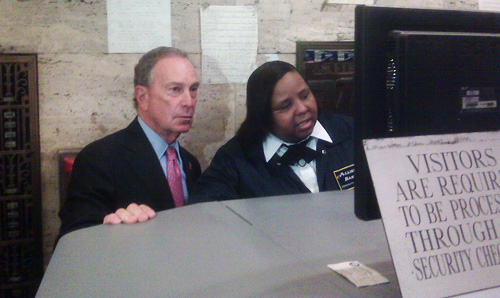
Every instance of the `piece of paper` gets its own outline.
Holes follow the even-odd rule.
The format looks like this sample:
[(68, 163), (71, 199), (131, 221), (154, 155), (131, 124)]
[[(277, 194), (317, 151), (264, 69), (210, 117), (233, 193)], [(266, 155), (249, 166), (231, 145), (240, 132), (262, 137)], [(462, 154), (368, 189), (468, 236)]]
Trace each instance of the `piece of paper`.
[(144, 53), (154, 48), (161, 46), (171, 46), (171, 14), (170, 1), (156, 0), (143, 0), (139, 1), (131, 0), (107, 0), (108, 38), (108, 53)]
[(327, 4), (354, 4), (359, 5), (357, 4), (364, 5), (372, 5), (374, 4), (374, 0), (325, 0)]
[(345, 277), (354, 284), (358, 287), (370, 286), (389, 282), (389, 280), (373, 269), (357, 261), (351, 261), (349, 262), (344, 262), (336, 264), (332, 264), (328, 265), (329, 268), (335, 271)]
[(455, 134), (364, 140), (364, 146), (394, 265), (403, 297), (447, 297), (494, 287), (500, 285), (500, 279), (494, 277), (500, 276), (500, 132), (488, 132), (484, 133)]
[(479, 0), (478, 3), (479, 10), (498, 11), (500, 11), (500, 1), (498, 0)]
[(258, 39), (258, 29), (257, 10), (255, 6), (210, 6), (200, 10), (201, 20), (202, 66), (202, 71), (203, 75), (202, 79), (204, 84), (242, 83), (246, 83), (249, 76), (256, 66)]

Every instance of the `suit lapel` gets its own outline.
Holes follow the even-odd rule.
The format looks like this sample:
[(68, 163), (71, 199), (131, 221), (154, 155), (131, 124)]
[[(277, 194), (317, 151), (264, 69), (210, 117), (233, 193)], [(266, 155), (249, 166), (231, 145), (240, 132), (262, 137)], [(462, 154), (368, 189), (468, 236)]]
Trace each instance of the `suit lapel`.
[(134, 171), (136, 178), (143, 186), (144, 191), (150, 195), (151, 200), (157, 207), (169, 208), (173, 208), (174, 205), (167, 181), (154, 150), (138, 122), (137, 117), (126, 129), (127, 132), (124, 144), (123, 158), (129, 163)]
[(183, 165), (183, 169), (186, 176), (186, 186), (188, 190), (188, 194), (190, 189), (192, 189), (193, 185), (194, 184), (192, 175), (193, 171), (193, 165), (189, 156), (184, 148), (179, 145), (179, 150), (180, 156), (182, 160)]
[(281, 185), (282, 190), (282, 194), (289, 193), (296, 193), (298, 189), (298, 191), (305, 193), (310, 192), (310, 191), (293, 171), (289, 166), (285, 165), (277, 164), (274, 157), (268, 162), (265, 161), (265, 156), (263, 150), (262, 145), (261, 145), (250, 151), (250, 160), (254, 162), (260, 173), (267, 173), (270, 175), (266, 178), (270, 180), (268, 181), (275, 180)]
[(344, 152), (342, 146), (337, 142), (332, 144), (325, 141), (319, 140), (317, 148), (318, 154), (317, 162), (316, 166), (317, 170), (317, 176), (319, 189), (320, 191), (335, 190), (339, 190), (340, 188), (339, 183), (335, 177), (334, 172), (341, 169), (345, 168), (349, 166), (353, 166), (353, 164), (346, 163), (345, 157), (343, 153)]
[(324, 191), (327, 183), (334, 183), (334, 181), (327, 181), (327, 177), (330, 177), (330, 171), (337, 169), (333, 167), (335, 162), (335, 157), (330, 150), (334, 150), (334, 144), (322, 140), (318, 140), (317, 149), (318, 155), (316, 162), (316, 168), (318, 184), (320, 191)]
[(277, 165), (276, 168), (284, 174), (287, 179), (293, 181), (294, 185), (302, 192), (305, 193), (312, 192), (305, 185), (303, 182), (289, 166), (285, 165)]
[(346, 159), (344, 146), (341, 144), (352, 137), (352, 135), (340, 132), (335, 126), (329, 118), (329, 114), (324, 114), (319, 117), (319, 121), (328, 133), (333, 142), (332, 143), (322, 140), (318, 140), (317, 149), (318, 155), (316, 165), (317, 178), (320, 191), (333, 190), (340, 190), (339, 184), (335, 178), (334, 171), (338, 170), (349, 165)]

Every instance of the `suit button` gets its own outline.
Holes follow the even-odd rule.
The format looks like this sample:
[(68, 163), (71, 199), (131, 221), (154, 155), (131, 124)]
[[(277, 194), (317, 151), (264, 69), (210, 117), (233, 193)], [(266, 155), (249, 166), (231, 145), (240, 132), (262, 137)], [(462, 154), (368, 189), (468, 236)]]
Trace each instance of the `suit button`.
[(326, 154), (326, 150), (324, 148), (321, 152), (322, 154)]

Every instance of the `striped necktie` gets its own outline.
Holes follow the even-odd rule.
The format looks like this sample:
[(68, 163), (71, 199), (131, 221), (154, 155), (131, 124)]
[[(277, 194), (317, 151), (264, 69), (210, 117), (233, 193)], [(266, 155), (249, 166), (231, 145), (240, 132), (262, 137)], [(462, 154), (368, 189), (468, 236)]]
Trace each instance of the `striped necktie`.
[(185, 202), (184, 193), (182, 183), (182, 176), (181, 171), (177, 157), (177, 153), (175, 148), (172, 146), (167, 147), (167, 170), (168, 182), (173, 198), (176, 207), (184, 206)]

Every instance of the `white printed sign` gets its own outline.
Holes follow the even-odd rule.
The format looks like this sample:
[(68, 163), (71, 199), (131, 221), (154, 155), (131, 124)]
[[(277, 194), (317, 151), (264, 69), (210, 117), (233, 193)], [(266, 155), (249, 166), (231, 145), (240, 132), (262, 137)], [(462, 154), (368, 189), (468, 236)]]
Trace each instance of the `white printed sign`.
[(256, 68), (256, 64), (258, 43), (258, 26), (257, 7), (248, 5), (236, 6), (219, 6), (213, 5), (206, 8), (200, 8), (201, 30), (202, 64), (202, 79), (204, 84), (246, 83), (252, 71)]
[(406, 297), (445, 297), (500, 286), (500, 132), (479, 133), (364, 140), (364, 146), (382, 217), (402, 294)]
[(326, 3), (329, 4), (346, 4), (363, 5), (372, 5), (374, 4), (374, 0), (326, 0)]
[(148, 0), (143, 0), (139, 1), (133, 0), (107, 0), (108, 40), (108, 53), (144, 53), (160, 46), (171, 46), (171, 12), (170, 1)]

